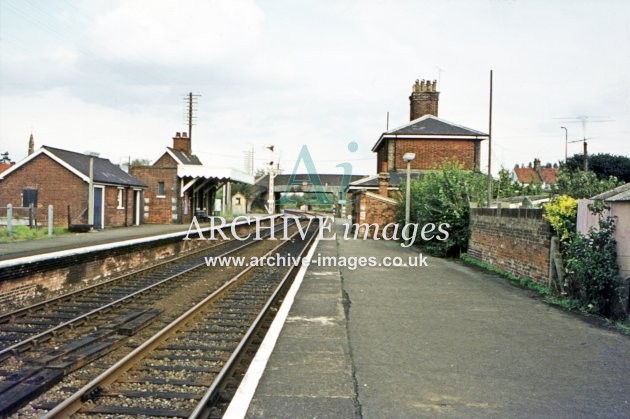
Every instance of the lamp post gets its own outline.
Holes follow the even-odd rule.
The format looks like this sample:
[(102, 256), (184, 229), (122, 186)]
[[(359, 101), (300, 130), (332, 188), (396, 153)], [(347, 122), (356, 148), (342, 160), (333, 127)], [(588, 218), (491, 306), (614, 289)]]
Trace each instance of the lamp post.
[(568, 152), (568, 130), (566, 127), (562, 126), (563, 127), (559, 127), (565, 131), (565, 165), (567, 164)]
[(407, 173), (406, 188), (406, 195), (405, 218), (405, 222), (408, 226), (410, 222), (410, 197), (411, 189), (410, 185), (411, 175), (411, 163), (415, 158), (415, 153), (408, 152), (403, 155), (403, 160), (408, 164), (406, 169)]

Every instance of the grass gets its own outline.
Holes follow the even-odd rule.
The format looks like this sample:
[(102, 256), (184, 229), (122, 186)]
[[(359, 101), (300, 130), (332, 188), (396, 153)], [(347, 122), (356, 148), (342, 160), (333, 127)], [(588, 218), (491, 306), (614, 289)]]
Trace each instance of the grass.
[[(10, 236), (6, 227), (0, 229), (0, 243), (15, 242), (20, 241), (42, 239), (48, 238), (48, 227), (29, 228), (28, 226), (14, 226), (12, 233)], [(53, 227), (53, 236), (68, 234), (68, 229), (61, 227)]]
[(599, 319), (609, 326), (624, 334), (630, 335), (630, 317), (620, 321), (613, 321), (586, 311), (582, 307), (579, 301), (573, 298), (560, 296), (552, 294), (549, 288), (534, 281), (528, 278), (520, 277), (472, 257), (464, 253), (460, 256), (463, 261), (469, 264), (499, 275), (505, 278), (517, 286), (535, 291), (542, 297), (542, 301), (549, 304), (571, 312), (578, 312), (585, 315)]

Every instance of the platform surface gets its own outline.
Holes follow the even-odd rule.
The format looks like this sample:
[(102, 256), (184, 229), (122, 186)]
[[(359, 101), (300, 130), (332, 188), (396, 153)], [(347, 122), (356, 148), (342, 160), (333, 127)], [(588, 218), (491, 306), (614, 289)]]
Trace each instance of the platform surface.
[(29, 240), (14, 242), (0, 243), (0, 260), (8, 260), (28, 256), (44, 254), (59, 251), (134, 239), (184, 231), (188, 231), (189, 225), (173, 224), (144, 224), (138, 226), (109, 228), (86, 233), (71, 233), (64, 235), (34, 240)]
[[(532, 293), (510, 285), (502, 278), (448, 260), (429, 258), (426, 267), (325, 268), (311, 265), (247, 411), (247, 417), (321, 418), (510, 417), (628, 417), (630, 409), (630, 337), (591, 324), (580, 317), (565, 312), (532, 298)], [(325, 255), (356, 256), (415, 256), (416, 251), (403, 249), (395, 242), (338, 240), (334, 242), (321, 242), (316, 252)], [(344, 314), (344, 300), (349, 306)]]

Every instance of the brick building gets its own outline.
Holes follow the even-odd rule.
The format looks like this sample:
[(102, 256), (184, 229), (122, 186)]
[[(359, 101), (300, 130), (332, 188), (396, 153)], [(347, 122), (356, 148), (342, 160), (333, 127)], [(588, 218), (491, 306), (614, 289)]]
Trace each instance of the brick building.
[(411, 163), (411, 170), (420, 172), (433, 169), (445, 160), (455, 160), (461, 163), (467, 170), (478, 170), (480, 166), (480, 142), (488, 138), (487, 134), (438, 118), (438, 102), (439, 94), (436, 90), (436, 82), (415, 81), (410, 98), (410, 122), (404, 125), (383, 133), (371, 150), (377, 153), (377, 173), (401, 171), (406, 171), (406, 164), (403, 160), (403, 155), (408, 152), (416, 153), (416, 158)]
[(129, 171), (148, 186), (144, 194), (144, 206), (143, 211), (144, 221), (148, 223), (190, 223), (194, 214), (201, 219), (212, 214), (217, 190), (223, 187), (225, 200), (230, 203), (226, 205), (226, 211), (231, 212), (231, 182), (239, 182), (253, 184), (253, 176), (230, 168), (210, 167), (203, 164), (198, 157), (192, 153), (192, 140), (187, 134), (178, 132), (173, 139), (173, 146), (167, 148), (152, 164), (145, 166), (133, 166)]
[[(54, 205), (54, 225), (59, 226), (66, 226), (69, 218), (72, 224), (92, 224), (96, 228), (136, 225), (141, 223), (141, 211), (143, 183), (106, 159), (46, 146), (42, 147), (0, 174), (0, 206), (11, 204), (15, 207), (27, 207), (31, 205), (38, 210), (38, 222), (45, 222), (48, 205)], [(93, 219), (89, 219), (90, 182), (93, 186)], [(92, 182), (90, 178), (90, 161), (92, 161)]]
[[(355, 223), (362, 222), (384, 224), (395, 222), (395, 210), (371, 210), (371, 205), (381, 209), (385, 203), (395, 208), (399, 185), (406, 179), (407, 164), (403, 158), (405, 153), (415, 153), (415, 158), (410, 164), (412, 178), (420, 177), (428, 171), (433, 170), (446, 160), (458, 161), (466, 170), (479, 170), (481, 142), (489, 137), (485, 133), (438, 118), (439, 93), (435, 81), (415, 80), (410, 98), (410, 122), (381, 134), (372, 150), (377, 156), (376, 175), (352, 182), (349, 189), (353, 197), (353, 218)], [(373, 195), (377, 192), (389, 200), (375, 200)], [(358, 211), (357, 206), (365, 209)]]
[(558, 168), (550, 167), (542, 167), (540, 159), (534, 159), (533, 166), (530, 162), (530, 167), (520, 167), (516, 166), (513, 170), (512, 179), (525, 186), (530, 185), (540, 185), (544, 189), (548, 189), (557, 183)]

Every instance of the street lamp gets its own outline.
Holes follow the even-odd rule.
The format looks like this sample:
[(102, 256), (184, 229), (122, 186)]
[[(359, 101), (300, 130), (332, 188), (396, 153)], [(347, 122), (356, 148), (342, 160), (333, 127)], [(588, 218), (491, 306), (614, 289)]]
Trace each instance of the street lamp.
[(410, 196), (411, 190), (410, 186), (411, 172), (411, 162), (416, 158), (415, 153), (408, 152), (403, 155), (403, 159), (407, 164), (407, 170), (406, 193), (406, 198), (405, 217), (405, 221), (406, 225), (410, 225)]
[(568, 130), (566, 127), (562, 126), (563, 127), (559, 127), (565, 131), (565, 165), (567, 164), (568, 152)]

